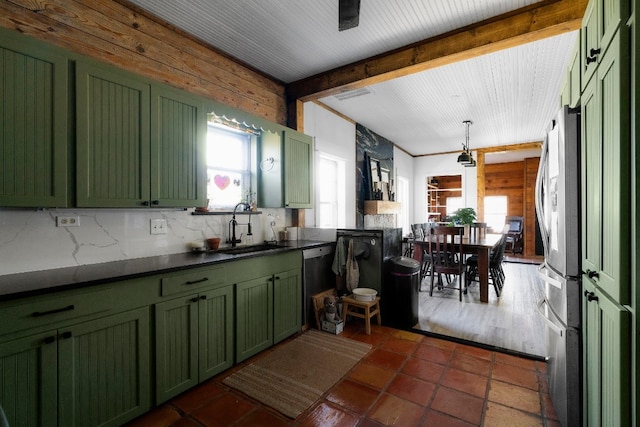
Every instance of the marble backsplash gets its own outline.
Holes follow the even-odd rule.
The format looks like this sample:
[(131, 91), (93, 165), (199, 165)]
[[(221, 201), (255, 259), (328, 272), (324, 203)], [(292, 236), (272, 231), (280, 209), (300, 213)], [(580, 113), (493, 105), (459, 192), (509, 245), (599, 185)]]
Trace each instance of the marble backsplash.
[[(213, 237), (222, 237), (221, 247), (227, 246), (228, 226), (232, 215), (192, 215), (193, 210), (142, 210), (88, 209), (40, 210), (0, 209), (0, 275), (129, 259), (185, 252), (190, 251), (190, 242)], [(260, 209), (261, 213), (251, 215), (253, 242), (258, 243), (272, 238), (271, 222), (272, 217), (276, 224), (273, 228), (277, 237), (279, 231), (291, 224), (290, 214), (284, 209)], [(150, 219), (164, 218), (167, 223), (167, 234), (150, 235)], [(56, 227), (56, 216), (78, 216), (80, 227)], [(246, 235), (249, 215), (237, 215), (237, 237), (242, 233), (243, 243)]]

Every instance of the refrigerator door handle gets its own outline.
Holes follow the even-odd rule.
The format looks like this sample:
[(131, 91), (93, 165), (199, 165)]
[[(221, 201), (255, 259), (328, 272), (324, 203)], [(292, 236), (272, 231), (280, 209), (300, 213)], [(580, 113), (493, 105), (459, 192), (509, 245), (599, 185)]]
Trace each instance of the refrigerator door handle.
[[(548, 305), (547, 299), (543, 298), (537, 302), (537, 307), (538, 313), (542, 316), (545, 322), (549, 328), (555, 333), (561, 337), (563, 336), (563, 329), (556, 325), (545, 313), (543, 309), (543, 305)], [(553, 314), (552, 310), (550, 309), (547, 311), (552, 314)]]
[(562, 289), (562, 282), (553, 278), (547, 274), (548, 270), (545, 263), (542, 263), (538, 268), (538, 276), (544, 281), (548, 283), (553, 286), (557, 287), (558, 289)]
[(548, 135), (544, 141), (542, 149), (538, 172), (535, 185), (535, 198), (536, 214), (538, 218), (539, 229), (542, 235), (541, 238), (543, 244), (543, 248), (545, 256), (546, 257), (548, 253), (548, 246), (549, 232), (546, 227), (545, 216), (546, 218), (545, 208), (550, 208), (543, 203), (544, 188), (544, 184), (546, 180), (546, 167), (548, 159)]

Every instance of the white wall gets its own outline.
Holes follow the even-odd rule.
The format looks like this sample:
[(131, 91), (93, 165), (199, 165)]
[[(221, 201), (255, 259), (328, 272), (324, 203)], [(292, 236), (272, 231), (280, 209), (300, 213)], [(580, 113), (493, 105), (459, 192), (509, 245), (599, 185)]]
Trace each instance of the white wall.
[(462, 196), (465, 207), (471, 207), (477, 210), (477, 167), (463, 167), (457, 163), (458, 153), (432, 156), (424, 156), (414, 158), (414, 178), (413, 182), (414, 196), (414, 208), (413, 223), (421, 223), (427, 221), (426, 193), (427, 189), (426, 185), (427, 177), (435, 175), (462, 175)]
[[(304, 106), (304, 133), (315, 138), (315, 151), (321, 151), (342, 159), (346, 162), (346, 183), (345, 187), (346, 210), (345, 214), (346, 218), (345, 228), (355, 228), (356, 214), (356, 208), (355, 204), (356, 196), (355, 172), (356, 168), (355, 124), (340, 117), (312, 102), (306, 102)], [(306, 227), (315, 227), (315, 212), (308, 209), (305, 217)], [(322, 177), (315, 176), (315, 188), (322, 184)]]

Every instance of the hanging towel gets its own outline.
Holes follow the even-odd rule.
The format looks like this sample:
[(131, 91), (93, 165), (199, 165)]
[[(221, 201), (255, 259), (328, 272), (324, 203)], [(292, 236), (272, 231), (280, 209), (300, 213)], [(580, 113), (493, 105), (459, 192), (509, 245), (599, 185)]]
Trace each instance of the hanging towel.
[(346, 265), (346, 287), (349, 292), (358, 287), (359, 279), (359, 266), (357, 261), (354, 255), (353, 244), (352, 238), (349, 242)]
[(345, 241), (344, 237), (340, 236), (337, 240), (334, 258), (332, 266), (332, 270), (336, 275), (340, 276), (344, 275), (345, 271), (346, 258)]

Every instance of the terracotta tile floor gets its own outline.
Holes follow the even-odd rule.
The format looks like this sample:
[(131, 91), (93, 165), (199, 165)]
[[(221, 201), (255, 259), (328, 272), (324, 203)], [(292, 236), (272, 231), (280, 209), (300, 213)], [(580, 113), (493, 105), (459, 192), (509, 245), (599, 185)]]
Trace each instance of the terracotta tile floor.
[(510, 426), (559, 426), (548, 392), (544, 363), (373, 324), (371, 336), (365, 335), (363, 322), (350, 321), (342, 336), (373, 344), (373, 349), (357, 365), (319, 400), (293, 421), (272, 409), (222, 384), (224, 378), (251, 360), (239, 365), (185, 393), (133, 421), (129, 426), (153, 427), (158, 426), (330, 426)]

